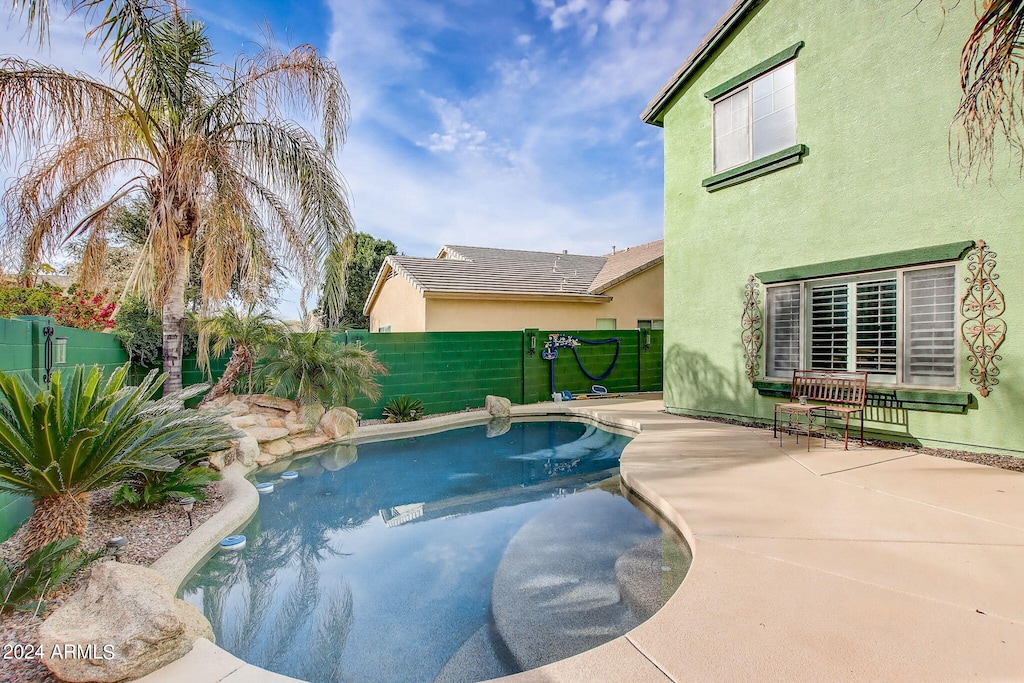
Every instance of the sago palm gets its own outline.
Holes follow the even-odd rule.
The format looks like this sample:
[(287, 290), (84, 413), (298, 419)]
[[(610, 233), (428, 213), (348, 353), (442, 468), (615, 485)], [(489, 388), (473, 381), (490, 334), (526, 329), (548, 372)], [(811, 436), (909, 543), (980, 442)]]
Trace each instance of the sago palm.
[(137, 386), (124, 386), (129, 367), (125, 364), (104, 381), (98, 366), (87, 371), (82, 365), (66, 373), (56, 371), (49, 386), (42, 386), (24, 375), (0, 373), (0, 489), (34, 498), (34, 511), (28, 521), (23, 548), (23, 557), (60, 538), (82, 535), (88, 525), (90, 492), (112, 484), (138, 470), (174, 471), (180, 464), (179, 458), (223, 448), (236, 433), (214, 413), (183, 409), (184, 402), (207, 388), (198, 384), (184, 391), (154, 400), (166, 377), (153, 371)]
[(377, 360), (375, 352), (367, 350), (358, 345), (337, 343), (333, 340), (329, 331), (320, 330), (311, 332), (289, 332), (279, 342), (270, 346), (266, 363), (259, 372), (273, 394), (293, 399), (304, 411), (309, 419), (315, 406), (319, 404), (324, 406), (347, 405), (357, 392), (372, 400), (380, 398), (380, 388), (373, 376), (387, 373), (387, 369)]
[[(140, 196), (148, 208), (147, 236), (128, 286), (145, 294), (154, 307), (162, 309), (165, 393), (181, 387), (182, 325), (191, 254), (201, 254), (199, 302), (204, 310), (224, 299), (233, 285), (250, 302), (261, 296), (279, 266), (297, 275), (311, 292), (324, 283), (327, 308), (340, 310), (344, 303), (343, 278), (325, 276), (349, 247), (352, 221), (345, 188), (332, 154), (344, 138), (348, 107), (347, 93), (335, 66), (307, 45), (285, 53), (267, 45), (252, 57), (240, 56), (231, 69), (214, 69), (210, 44), (202, 24), (187, 20), (174, 5), (157, 5), (154, 0), (122, 0), (107, 3), (83, 2), (83, 6), (107, 6), (107, 13), (90, 34), (104, 47), (109, 81), (13, 57), (0, 58), (0, 142), (8, 152), (27, 152), (33, 159), (3, 197), (7, 221), (0, 236), (6, 245), (17, 245), (22, 266), (35, 263), (72, 236), (86, 237), (81, 278), (89, 282), (102, 259), (111, 217), (125, 197)], [(284, 116), (285, 108), (322, 119), (320, 138)]]
[(282, 324), (265, 311), (257, 312), (251, 307), (244, 315), (230, 306), (214, 317), (201, 319), (198, 326), (199, 333), (198, 362), (209, 373), (210, 365), (210, 354), (220, 357), (230, 348), (231, 356), (222, 375), (199, 405), (204, 405), (229, 392), (243, 372), (249, 377), (249, 390), (251, 394), (253, 365), (267, 345), (282, 338), (286, 333)]

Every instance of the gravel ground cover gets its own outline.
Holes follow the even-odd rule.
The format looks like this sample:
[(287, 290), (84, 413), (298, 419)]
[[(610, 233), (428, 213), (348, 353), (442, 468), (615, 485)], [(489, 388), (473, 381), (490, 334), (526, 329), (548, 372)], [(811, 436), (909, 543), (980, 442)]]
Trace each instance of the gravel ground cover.
[[(176, 502), (169, 502), (151, 509), (141, 510), (130, 510), (111, 505), (109, 500), (111, 491), (106, 490), (93, 493), (91, 516), (88, 529), (82, 540), (82, 545), (89, 550), (99, 549), (112, 537), (122, 535), (130, 539), (119, 561), (148, 566), (188, 535), (189, 529), (187, 517)], [(62, 604), (83, 583), (84, 575), (73, 579), (50, 598), (46, 606), (38, 615), (27, 612), (15, 612), (4, 614), (0, 623), (0, 680), (4, 683), (54, 683), (58, 681), (38, 659), (3, 659), (7, 646), (17, 644), (38, 646), (37, 629), (46, 616)], [(198, 526), (215, 514), (223, 506), (223, 499), (215, 484), (207, 489), (208, 498), (205, 502), (196, 503), (192, 516), (194, 526)], [(0, 555), (6, 558), (15, 558), (21, 547), (21, 531), (0, 545)]]

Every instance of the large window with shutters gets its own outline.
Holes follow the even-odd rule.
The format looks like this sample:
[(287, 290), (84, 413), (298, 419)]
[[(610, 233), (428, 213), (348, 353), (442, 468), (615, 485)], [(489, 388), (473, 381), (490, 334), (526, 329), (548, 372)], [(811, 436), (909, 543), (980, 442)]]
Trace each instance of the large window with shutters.
[(838, 278), (769, 285), (766, 291), (766, 343), (765, 376), (785, 380), (797, 368), (842, 371), (867, 371), (872, 384), (946, 388), (955, 387), (957, 374), (956, 339), (956, 289), (955, 266), (951, 264), (910, 268)]

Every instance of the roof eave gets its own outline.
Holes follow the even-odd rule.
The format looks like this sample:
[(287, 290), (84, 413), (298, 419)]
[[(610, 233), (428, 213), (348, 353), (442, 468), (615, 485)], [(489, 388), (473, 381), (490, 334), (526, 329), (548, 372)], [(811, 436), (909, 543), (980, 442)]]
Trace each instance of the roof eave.
[(642, 264), (598, 287), (591, 290), (592, 294), (600, 295), (617, 285), (650, 269), (664, 261), (664, 255), (662, 254)]
[(388, 270), (392, 270), (406, 278), (418, 291), (423, 292), (424, 287), (412, 274), (390, 255), (385, 258), (380, 268), (371, 288), (363, 308), (363, 315), (368, 315), (383, 286), (387, 279), (386, 274)]
[(499, 301), (553, 301), (587, 303), (605, 303), (612, 300), (611, 296), (596, 294), (585, 294), (558, 292), (548, 293), (524, 293), (481, 291), (428, 289), (423, 292), (424, 298), (459, 299), (469, 299)]
[(641, 115), (641, 119), (646, 123), (659, 127), (663, 126), (663, 114), (670, 103), (719, 46), (743, 20), (748, 12), (766, 0), (737, 0), (715, 27), (701, 42), (695, 50), (647, 106)]

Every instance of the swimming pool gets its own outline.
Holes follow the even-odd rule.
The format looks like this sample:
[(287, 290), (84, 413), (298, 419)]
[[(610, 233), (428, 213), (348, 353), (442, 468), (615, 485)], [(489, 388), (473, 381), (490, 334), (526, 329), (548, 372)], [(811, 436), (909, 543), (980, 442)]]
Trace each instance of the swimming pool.
[(244, 551), (217, 554), (185, 584), (182, 597), (201, 609), (213, 625), (218, 645), (254, 665), (309, 681), (471, 682), (525, 670), (581, 652), (625, 633), (653, 613), (677, 587), (690, 563), (687, 551), (620, 495), (617, 476), (618, 458), (629, 438), (574, 422), (521, 422), (490, 438), (484, 425), (412, 438), (358, 445), (335, 445), (288, 465), (301, 476), (290, 481), (265, 471), (256, 472), (257, 482), (274, 481), (275, 492), (262, 496), (259, 512), (243, 532), (249, 540)]

